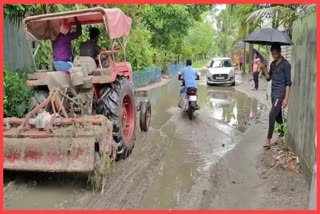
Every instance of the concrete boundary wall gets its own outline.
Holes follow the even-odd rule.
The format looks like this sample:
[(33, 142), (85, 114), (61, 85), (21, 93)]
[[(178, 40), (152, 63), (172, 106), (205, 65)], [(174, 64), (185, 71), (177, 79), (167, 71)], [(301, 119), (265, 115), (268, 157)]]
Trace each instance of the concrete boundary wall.
[(288, 106), (288, 135), (287, 139), (288, 143), (300, 157), (300, 161), (302, 164), (303, 169), (307, 176), (309, 183), (311, 183), (313, 169), (316, 159), (316, 148), (315, 144), (316, 128), (316, 13), (313, 13), (304, 18), (294, 22), (293, 29), (293, 42), (294, 44), (291, 51), (292, 55), (291, 61), (292, 69), (293, 83)]

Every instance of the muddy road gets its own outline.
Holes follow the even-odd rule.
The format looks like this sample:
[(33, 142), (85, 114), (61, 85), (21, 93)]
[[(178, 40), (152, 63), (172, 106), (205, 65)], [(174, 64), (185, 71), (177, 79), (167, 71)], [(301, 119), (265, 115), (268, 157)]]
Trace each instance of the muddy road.
[(217, 162), (238, 144), (241, 138), (250, 125), (266, 122), (264, 116), (266, 107), (258, 103), (258, 101), (239, 92), (232, 87), (227, 86), (214, 87), (206, 85), (205, 78), (199, 82), (199, 104), (201, 108), (196, 114), (196, 119), (192, 122), (183, 114), (177, 106), (180, 81), (172, 80), (168, 84), (149, 90), (149, 98), (152, 104), (152, 120), (150, 129), (148, 133), (142, 133), (138, 131), (136, 145), (130, 157), (125, 160), (117, 162), (107, 183), (104, 194), (94, 193), (87, 184), (86, 176), (65, 174), (27, 173), (13, 173), (5, 172), (4, 179), (4, 209), (11, 209), (148, 209), (184, 209), (192, 207), (192, 203), (201, 203), (202, 198), (207, 194), (202, 185), (213, 184), (215, 179), (209, 174)]

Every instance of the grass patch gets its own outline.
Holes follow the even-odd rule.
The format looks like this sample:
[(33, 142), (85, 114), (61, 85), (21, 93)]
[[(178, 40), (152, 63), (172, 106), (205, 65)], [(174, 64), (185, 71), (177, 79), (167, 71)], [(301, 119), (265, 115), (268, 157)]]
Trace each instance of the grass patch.
[(210, 60), (211, 59), (203, 59), (205, 60), (201, 60), (194, 62), (193, 61), (192, 67), (197, 68), (202, 68), (207, 65)]

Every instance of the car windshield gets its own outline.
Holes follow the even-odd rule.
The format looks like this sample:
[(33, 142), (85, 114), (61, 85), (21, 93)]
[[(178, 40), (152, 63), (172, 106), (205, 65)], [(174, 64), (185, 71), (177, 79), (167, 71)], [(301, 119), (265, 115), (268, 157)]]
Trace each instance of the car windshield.
[(212, 68), (225, 67), (232, 67), (232, 64), (230, 60), (222, 60), (218, 59), (220, 60), (212, 60), (210, 67)]
[(211, 63), (210, 67), (212, 68), (221, 67), (220, 64), (221, 66), (221, 60), (212, 60)]
[(223, 62), (221, 62), (221, 67), (232, 67), (232, 64), (230, 60), (223, 60)]

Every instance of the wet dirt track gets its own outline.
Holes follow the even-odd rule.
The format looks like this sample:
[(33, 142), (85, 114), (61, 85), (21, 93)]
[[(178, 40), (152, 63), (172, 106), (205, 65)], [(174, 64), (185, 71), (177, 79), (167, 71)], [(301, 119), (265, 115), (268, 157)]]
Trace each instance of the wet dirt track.
[(210, 171), (222, 156), (234, 148), (243, 134), (250, 125), (257, 123), (264, 122), (263, 114), (267, 108), (256, 101), (228, 86), (222, 86), (216, 87), (206, 86), (205, 77), (199, 83), (199, 104), (201, 108), (196, 114), (196, 118), (193, 122), (183, 115), (177, 105), (180, 82), (173, 80), (167, 84), (149, 91), (149, 98), (152, 104), (152, 120), (150, 129), (148, 133), (137, 132), (137, 139), (135, 147), (130, 157), (125, 160), (117, 162), (107, 183), (105, 194), (93, 193), (86, 183), (86, 177), (77, 175), (34, 173), (18, 173), (13, 175), (5, 172), (5, 189), (4, 209), (143, 209), (181, 209), (190, 208), (190, 202), (199, 200), (207, 193), (202, 191), (201, 185), (214, 182), (210, 176)]

